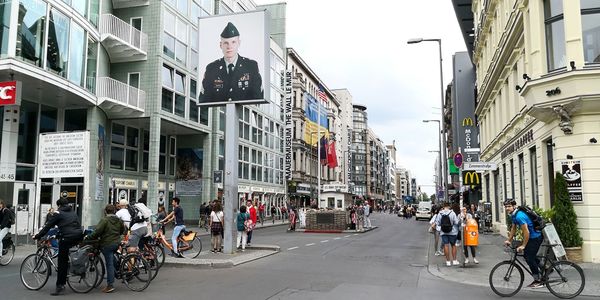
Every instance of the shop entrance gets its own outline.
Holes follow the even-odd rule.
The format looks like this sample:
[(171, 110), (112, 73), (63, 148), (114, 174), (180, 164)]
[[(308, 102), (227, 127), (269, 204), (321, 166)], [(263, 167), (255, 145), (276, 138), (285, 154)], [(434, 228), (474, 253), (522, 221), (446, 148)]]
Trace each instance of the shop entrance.
[(14, 183), (14, 190), (13, 194), (16, 200), (13, 202), (16, 215), (14, 230), (17, 234), (21, 235), (30, 233), (34, 231), (35, 207), (35, 184), (31, 183)]

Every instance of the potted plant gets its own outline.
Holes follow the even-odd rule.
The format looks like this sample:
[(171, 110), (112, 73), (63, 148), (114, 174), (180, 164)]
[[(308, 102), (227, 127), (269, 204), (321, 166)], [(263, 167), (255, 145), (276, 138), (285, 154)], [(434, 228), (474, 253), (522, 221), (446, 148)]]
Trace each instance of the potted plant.
[(557, 171), (555, 178), (554, 186), (555, 198), (553, 209), (555, 213), (552, 219), (558, 235), (561, 240), (566, 251), (569, 259), (576, 262), (581, 262), (582, 260), (581, 247), (583, 243), (580, 233), (578, 229), (577, 216), (570, 200), (566, 181), (561, 173)]

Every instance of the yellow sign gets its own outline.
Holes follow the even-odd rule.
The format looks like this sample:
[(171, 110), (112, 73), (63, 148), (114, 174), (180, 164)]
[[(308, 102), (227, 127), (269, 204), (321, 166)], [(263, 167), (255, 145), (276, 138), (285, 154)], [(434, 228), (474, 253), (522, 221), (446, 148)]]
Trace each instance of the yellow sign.
[[(317, 124), (306, 119), (305, 124), (304, 141), (308, 144), (313, 146), (317, 146), (320, 139), (319, 135), (318, 137), (319, 131), (319, 127)], [(329, 131), (325, 128), (321, 126), (320, 131), (321, 136), (325, 136), (325, 137), (329, 138)]]
[(468, 126), (473, 126), (474, 124), (473, 119), (469, 117), (463, 119), (462, 124), (463, 127)]
[(479, 186), (481, 184), (480, 179), (480, 174), (475, 171), (463, 171), (463, 185)]

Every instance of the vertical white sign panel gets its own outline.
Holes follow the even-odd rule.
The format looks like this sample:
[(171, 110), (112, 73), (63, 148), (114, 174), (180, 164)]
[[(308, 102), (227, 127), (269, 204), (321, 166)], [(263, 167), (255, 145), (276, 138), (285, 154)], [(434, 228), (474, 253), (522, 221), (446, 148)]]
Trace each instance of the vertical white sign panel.
[(77, 132), (65, 132), (40, 134), (39, 143), (39, 178), (74, 177), (84, 177), (88, 162), (89, 156), (89, 132), (85, 131), (79, 131)]
[(284, 106), (284, 144), (285, 166), (285, 176), (286, 180), (292, 180), (292, 139), (293, 135), (292, 108), (292, 71), (290, 70), (285, 71), (283, 91), (284, 90), (285, 95)]

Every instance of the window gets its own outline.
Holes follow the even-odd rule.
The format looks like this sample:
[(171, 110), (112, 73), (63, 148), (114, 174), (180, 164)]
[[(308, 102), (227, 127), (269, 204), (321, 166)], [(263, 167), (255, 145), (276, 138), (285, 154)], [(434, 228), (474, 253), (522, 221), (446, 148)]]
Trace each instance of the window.
[(47, 55), (46, 59), (47, 61), (46, 65), (51, 70), (63, 77), (67, 77), (67, 69), (69, 46), (69, 41), (68, 39), (69, 35), (70, 19), (54, 8), (52, 8), (50, 12), (50, 17), (48, 39)]
[(77, 24), (73, 23), (71, 27), (70, 44), (72, 45), (70, 49), (69, 58), (69, 72), (68, 77), (70, 81), (83, 87), (84, 81), (84, 62), (86, 47), (86, 34), (84, 30)]
[(35, 164), (36, 143), (38, 134), (37, 130), (38, 116), (38, 104), (23, 100), (20, 108), (19, 129), (18, 135), (17, 156), (17, 163)]
[(175, 175), (176, 163), (176, 141), (175, 137), (170, 137), (169, 154), (169, 175), (173, 176)]
[(520, 194), (520, 198), (521, 205), (525, 205), (526, 204), (525, 193), (525, 171), (524, 160), (524, 156), (522, 153), (518, 155), (519, 171)]
[(87, 129), (87, 109), (72, 109), (68, 110), (65, 110), (64, 119), (64, 131), (68, 131), (85, 130)]
[(9, 30), (10, 22), (11, 2), (6, 2), (0, 3), (0, 54), (8, 54), (8, 46)]
[(530, 164), (531, 170), (530, 169), (531, 179), (532, 202), (533, 207), (539, 207), (538, 181), (537, 174), (537, 159), (536, 150), (535, 146), (529, 149)]
[(87, 50), (86, 73), (86, 89), (91, 92), (95, 92), (97, 68), (98, 43), (98, 42), (88, 38)]
[(566, 48), (564, 27), (563, 0), (544, 0), (545, 22), (546, 40), (548, 71), (550, 71), (562, 68), (566, 66)]
[(581, 0), (582, 35), (583, 39), (584, 55), (585, 63), (600, 63), (600, 27), (597, 25), (600, 24), (600, 2), (592, 0)]
[(45, 2), (41, 0), (21, 0), (18, 19), (19, 21), (17, 32), (17, 37), (16, 56), (26, 61), (36, 65), (42, 68), (42, 59), (43, 43), (45, 35), (46, 14), (47, 6)]

